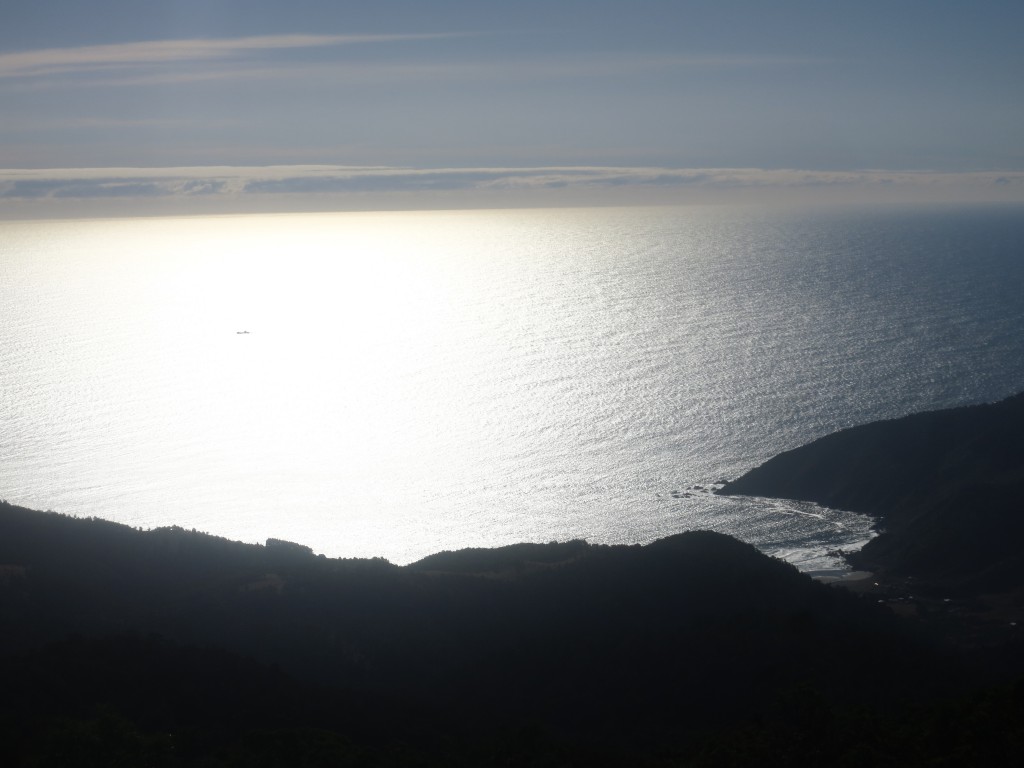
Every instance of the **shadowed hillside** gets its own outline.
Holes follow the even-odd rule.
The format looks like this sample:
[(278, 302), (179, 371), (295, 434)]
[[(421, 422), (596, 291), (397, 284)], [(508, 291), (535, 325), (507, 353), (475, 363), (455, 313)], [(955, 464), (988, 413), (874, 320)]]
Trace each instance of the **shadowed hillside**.
[(850, 558), (856, 565), (944, 579), (980, 588), (1009, 587), (1024, 583), (1024, 430), (1024, 392), (994, 404), (923, 413), (846, 429), (782, 454), (723, 487), (719, 492), (813, 501), (826, 506), (866, 513), (878, 518), (882, 534)]
[[(826, 586), (730, 537), (705, 531), (680, 534), (643, 546), (600, 546), (577, 541), (443, 552), (401, 568), (381, 559), (328, 559), (290, 541), (248, 545), (174, 527), (149, 531), (0, 504), (0, 737), (5, 765), (640, 765), (922, 765), (1003, 764), (1024, 745), (1024, 688), (1019, 681), (1021, 646), (1009, 614), (1019, 609), (1024, 525), (1024, 394), (999, 403), (923, 414), (849, 429), (778, 456), (721, 491), (800, 499), (873, 514), (886, 530), (850, 561), (885, 572), (922, 575), (943, 589), (959, 587), (958, 600), (906, 601), (885, 578), (861, 592)], [(980, 631), (975, 611), (995, 617), (999, 632)]]
[(885, 608), (816, 582), (730, 537), (707, 532), (682, 534), (644, 546), (597, 546), (580, 542), (443, 553), (403, 568), (378, 560), (331, 560), (282, 541), (256, 547), (174, 528), (143, 532), (110, 522), (76, 519), (1, 504), (0, 514), (0, 648), (8, 687), (8, 744), (24, 755), (37, 755), (36, 737), (74, 744), (100, 729), (130, 754), (194, 756), (237, 755), (280, 731), (284, 751), (315, 742), (332, 754), (367, 754), (402, 765), (404, 749), (431, 760), (455, 750), (449, 763), (487, 764), (501, 754), (527, 747), (592, 763), (626, 753), (636, 760), (704, 750), (702, 739), (722, 728), (772, 728), (787, 720), (792, 701), (809, 699), (834, 705), (900, 711), (903, 705), (960, 689), (960, 672)]

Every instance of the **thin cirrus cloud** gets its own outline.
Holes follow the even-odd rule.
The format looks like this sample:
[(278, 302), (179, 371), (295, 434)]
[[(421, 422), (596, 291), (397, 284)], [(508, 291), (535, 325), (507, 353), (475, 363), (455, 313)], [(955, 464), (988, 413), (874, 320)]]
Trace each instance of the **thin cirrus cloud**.
[(0, 54), (0, 78), (32, 78), (83, 71), (102, 71), (139, 66), (223, 60), (244, 55), (279, 50), (437, 39), (455, 36), (447, 33), (430, 34), (324, 35), (271, 35), (224, 39), (198, 39), (139, 42), (66, 48), (52, 48)]
[[(168, 84), (238, 78), (270, 80), (289, 77), (327, 75), (334, 81), (375, 82), (472, 79), (603, 78), (621, 76), (642, 76), (660, 71), (683, 71), (755, 69), (808, 66), (821, 60), (802, 56), (756, 55), (663, 55), (642, 53), (536, 57), (528, 60), (478, 60), (454, 62), (436, 59), (411, 61), (361, 62), (357, 70), (327, 65), (311, 66), (293, 62), (287, 66), (261, 67), (262, 57), (276, 51), (477, 37), (479, 33), (453, 33), (316, 35), (296, 34), (255, 36), (239, 38), (169, 40), (33, 50), (0, 54), (0, 79), (29, 89), (65, 84), (61, 76), (76, 76), (75, 84), (108, 87)], [(201, 71), (174, 67), (200, 63), (208, 64)]]

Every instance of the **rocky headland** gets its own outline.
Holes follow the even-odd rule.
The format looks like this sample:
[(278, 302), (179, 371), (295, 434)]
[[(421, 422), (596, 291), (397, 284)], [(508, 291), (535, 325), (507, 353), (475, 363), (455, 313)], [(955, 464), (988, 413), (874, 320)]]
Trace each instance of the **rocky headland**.
[(972, 591), (1015, 588), (1024, 585), (1024, 437), (1024, 396), (1023, 392), (996, 403), (929, 412), (849, 428), (777, 456), (725, 486), (718, 493), (805, 500), (834, 508), (860, 512), (874, 517), (880, 535), (847, 558), (855, 567), (921, 578)]

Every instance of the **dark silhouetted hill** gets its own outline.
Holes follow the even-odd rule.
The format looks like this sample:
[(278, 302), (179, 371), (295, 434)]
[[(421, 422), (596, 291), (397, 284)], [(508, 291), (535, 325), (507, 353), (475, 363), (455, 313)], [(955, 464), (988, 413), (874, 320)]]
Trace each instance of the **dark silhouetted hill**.
[(866, 513), (877, 518), (883, 533), (850, 559), (857, 565), (948, 580), (980, 589), (1024, 585), (1024, 393), (996, 403), (923, 413), (846, 429), (780, 455), (725, 486), (719, 492), (813, 501), (830, 507)]
[(656, 755), (704, 752), (708, 734), (791, 725), (793, 700), (826, 702), (815, 707), (900, 712), (903, 705), (957, 690), (960, 669), (875, 602), (814, 582), (789, 566), (727, 536), (704, 532), (681, 534), (644, 546), (597, 546), (582, 541), (441, 553), (404, 568), (379, 560), (333, 560), (283, 541), (251, 546), (177, 528), (141, 531), (113, 523), (40, 513), (0, 502), (0, 671), (7, 682), (0, 714), (9, 751), (39, 762), (43, 743), (73, 752), (83, 743), (114, 745), (107, 761), (159, 764), (246, 764), (246, 754), (288, 755), (319, 748), (326, 764), (371, 759), (378, 764), (516, 764), (544, 754), (546, 764), (654, 763)]

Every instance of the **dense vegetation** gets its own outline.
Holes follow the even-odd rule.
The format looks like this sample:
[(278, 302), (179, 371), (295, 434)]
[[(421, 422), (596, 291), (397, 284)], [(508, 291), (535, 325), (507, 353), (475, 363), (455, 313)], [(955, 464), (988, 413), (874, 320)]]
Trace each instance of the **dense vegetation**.
[[(142, 531), (108, 522), (37, 512), (0, 502), (0, 759), (4, 765), (749, 765), (924, 765), (1003, 764), (1024, 745), (1024, 694), (1021, 643), (1013, 632), (946, 640), (965, 600), (910, 621), (876, 588), (849, 590), (821, 584), (733, 539), (706, 531), (681, 534), (644, 546), (598, 546), (579, 541), (440, 553), (403, 568), (381, 560), (334, 560), (285, 541), (248, 545), (177, 528)], [(890, 545), (863, 556), (912, 573), (915, 566), (968, 588), (1005, 576), (1017, 584), (1018, 510), (1013, 491), (1021, 477), (1020, 396), (1004, 403), (858, 428), (781, 457), (727, 487), (727, 491), (783, 495), (883, 513)], [(960, 560), (938, 555), (953, 537), (963, 545)]]

